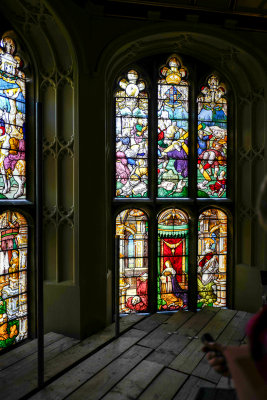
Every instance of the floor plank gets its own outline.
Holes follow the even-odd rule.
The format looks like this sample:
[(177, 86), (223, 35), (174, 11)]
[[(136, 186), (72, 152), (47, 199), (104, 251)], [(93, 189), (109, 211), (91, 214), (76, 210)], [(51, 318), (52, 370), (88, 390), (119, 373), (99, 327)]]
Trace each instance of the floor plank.
[(201, 330), (196, 338), (190, 342), (172, 362), (169, 367), (185, 373), (191, 374), (201, 360), (205, 356), (201, 350), (203, 346), (201, 342), (201, 337), (204, 333), (209, 332), (213, 337), (216, 340), (225, 327), (235, 315), (237, 311), (231, 310), (221, 310), (214, 315), (214, 316), (205, 327)]
[(164, 367), (160, 364), (151, 362), (151, 361), (144, 360), (136, 367), (104, 397), (103, 396), (103, 400), (130, 400), (137, 399), (140, 394), (148, 387), (151, 382), (161, 371)]
[(152, 315), (147, 317), (147, 318), (135, 325), (135, 328), (144, 331), (149, 332), (155, 329), (171, 317), (172, 314), (162, 313), (157, 313)]
[(139, 397), (140, 400), (171, 400), (179, 389), (183, 384), (188, 377), (188, 375), (172, 370), (166, 367), (159, 375)]
[(195, 400), (195, 398), (198, 392), (201, 387), (214, 387), (215, 389), (215, 384), (194, 376), (190, 376), (188, 379), (173, 399), (174, 400)]
[[(8, 368), (19, 361), (31, 355), (36, 352), (37, 352), (38, 343), (37, 339), (34, 339), (16, 348), (15, 348), (4, 354), (1, 354), (0, 359), (0, 371), (6, 368)], [(55, 332), (51, 332), (45, 335), (44, 336), (44, 346), (46, 347), (55, 342), (63, 338), (64, 336), (65, 335), (54, 333)]]
[[(222, 332), (217, 339), (220, 344), (227, 345), (232, 345), (239, 346), (243, 340), (245, 336), (245, 328), (250, 317), (247, 313), (243, 311), (239, 311), (229, 323)], [(222, 375), (216, 373), (212, 367), (210, 367), (206, 359), (204, 357), (194, 370), (193, 375), (206, 379), (215, 383), (218, 383)]]
[[(148, 360), (160, 363), (166, 366), (168, 366), (175, 358), (191, 341), (195, 340), (194, 337), (198, 334), (201, 329), (205, 327), (210, 320), (219, 312), (219, 308), (214, 308), (206, 307), (200, 312), (194, 314), (174, 333), (167, 338), (154, 352), (149, 355)], [(145, 338), (138, 343), (140, 344), (144, 343)]]
[(82, 385), (79, 389), (65, 399), (72, 400), (93, 400), (99, 400), (131, 370), (152, 350), (150, 349), (135, 345), (125, 353), (124, 352), (121, 356), (106, 367), (87, 382)]
[(162, 324), (155, 329), (141, 341), (140, 340), (140, 345), (146, 346), (155, 349), (161, 344), (175, 331), (180, 327), (189, 319), (194, 315), (192, 312), (178, 311)]
[(132, 330), (124, 334), (120, 337), (109, 344), (69, 371), (32, 397), (30, 398), (35, 400), (48, 399), (59, 400), (63, 399), (78, 388), (91, 377), (92, 377), (127, 350), (138, 342), (147, 333), (133, 328)]

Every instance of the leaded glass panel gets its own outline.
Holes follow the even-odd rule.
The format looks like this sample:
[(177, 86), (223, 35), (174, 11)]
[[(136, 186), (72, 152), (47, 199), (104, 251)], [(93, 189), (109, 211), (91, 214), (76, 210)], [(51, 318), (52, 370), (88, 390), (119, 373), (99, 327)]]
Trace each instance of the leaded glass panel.
[(226, 90), (224, 84), (220, 83), (216, 76), (212, 75), (208, 80), (208, 85), (201, 88), (201, 93), (197, 100), (198, 104), (198, 168), (197, 177), (198, 197), (226, 197), (227, 179), (226, 180), (227, 172), (227, 101), (225, 97)]
[(189, 86), (186, 80), (187, 76), (187, 70), (182, 66), (178, 57), (174, 56), (169, 59), (167, 64), (160, 69), (160, 78), (158, 82), (158, 197), (161, 198), (188, 197), (188, 128)]
[(188, 305), (188, 217), (183, 211), (176, 209), (164, 210), (159, 216), (158, 221), (158, 302), (158, 311), (169, 310), (187, 309)]
[(25, 128), (25, 100), (26, 96), (25, 75), (21, 69), (22, 65), (22, 61), (15, 53), (15, 43), (10, 37), (4, 37), (1, 42), (0, 53), (0, 191), (0, 199), (24, 199), (26, 196), (26, 186), (25, 137), (26, 133)]
[(15, 343), (19, 342), (28, 337), (28, 322), (27, 289), (27, 266), (28, 232), (28, 225), (26, 219), (20, 214), (16, 212), (6, 211), (0, 215), (0, 307), (0, 350), (8, 347)]
[(119, 237), (119, 257), (120, 269), (119, 294), (120, 298), (119, 307), (120, 313), (125, 313), (146, 312), (148, 309), (148, 223), (146, 214), (142, 211), (137, 209), (127, 209), (118, 214), (116, 221), (116, 233)]
[(226, 306), (226, 294), (227, 272), (227, 217), (225, 213), (218, 209), (212, 208), (203, 212), (199, 217), (198, 232), (198, 308), (202, 308), (203, 306), (224, 307)]
[(140, 197), (144, 198), (148, 196), (148, 97), (145, 89), (146, 85), (144, 81), (140, 79), (138, 73), (134, 70), (130, 70), (127, 75), (127, 79), (124, 78), (119, 81), (120, 90), (115, 93), (116, 105), (116, 197), (131, 197), (136, 198)]

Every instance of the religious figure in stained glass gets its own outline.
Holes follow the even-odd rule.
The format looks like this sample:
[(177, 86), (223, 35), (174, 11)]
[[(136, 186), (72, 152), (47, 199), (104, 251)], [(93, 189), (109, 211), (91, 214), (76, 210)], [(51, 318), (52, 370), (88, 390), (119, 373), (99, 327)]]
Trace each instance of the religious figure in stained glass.
[(27, 303), (27, 254), (28, 232), (27, 221), (22, 215), (16, 212), (8, 211), (0, 215), (0, 350), (6, 348), (15, 343), (27, 338), (28, 332)]
[(198, 197), (226, 197), (227, 152), (227, 101), (224, 96), (226, 92), (225, 85), (219, 82), (216, 76), (212, 75), (208, 80), (208, 85), (201, 88), (201, 94), (198, 98), (198, 176), (197, 181), (198, 193)]
[(158, 311), (169, 310), (187, 309), (188, 305), (188, 217), (183, 211), (176, 209), (164, 210), (159, 216), (158, 221)]
[(120, 300), (120, 313), (125, 313), (146, 312), (148, 309), (148, 223), (146, 214), (142, 211), (137, 209), (127, 209), (118, 214), (116, 221), (116, 235), (119, 235), (120, 239), (119, 253), (120, 263), (120, 280), (119, 284)]
[(172, 56), (166, 65), (161, 68), (160, 72), (161, 78), (158, 82), (158, 197), (164, 198), (181, 197), (187, 197), (188, 191), (188, 93), (187, 70), (182, 66), (178, 56)]
[(25, 73), (21, 70), (22, 62), (19, 56), (15, 55), (15, 43), (10, 37), (3, 37), (0, 46), (0, 198), (5, 199), (21, 199), (25, 198), (26, 192), (26, 188), (25, 184), (26, 180), (25, 151), (25, 99), (26, 95), (25, 78)]
[(148, 97), (145, 88), (146, 86), (144, 81), (140, 79), (138, 73), (134, 70), (130, 70), (127, 75), (127, 80), (125, 77), (119, 81), (119, 85), (122, 90), (117, 90), (115, 94), (116, 104), (116, 197), (147, 197), (148, 185)]
[(212, 208), (203, 212), (199, 217), (198, 236), (198, 308), (202, 308), (204, 306), (211, 306), (226, 307), (226, 287), (227, 265), (227, 217), (225, 213), (218, 209)]

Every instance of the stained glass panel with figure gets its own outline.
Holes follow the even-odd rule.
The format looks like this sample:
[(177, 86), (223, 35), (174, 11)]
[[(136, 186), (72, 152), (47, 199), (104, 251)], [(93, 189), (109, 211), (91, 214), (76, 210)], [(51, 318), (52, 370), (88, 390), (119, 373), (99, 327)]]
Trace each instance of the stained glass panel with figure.
[(226, 307), (226, 294), (227, 272), (227, 217), (225, 213), (218, 209), (212, 208), (203, 212), (199, 217), (198, 232), (198, 308), (201, 308), (205, 306), (222, 307)]
[(148, 106), (148, 97), (145, 89), (146, 85), (144, 81), (140, 79), (138, 73), (134, 70), (130, 70), (127, 75), (127, 79), (124, 78), (119, 81), (120, 90), (115, 93), (116, 105), (116, 197), (140, 197), (145, 198), (148, 194)]
[(120, 236), (119, 245), (120, 279), (119, 283), (120, 303), (120, 313), (125, 313), (146, 312), (148, 309), (148, 222), (146, 214), (142, 211), (137, 209), (128, 209), (119, 213), (116, 219), (116, 235)]
[(26, 220), (20, 213), (8, 211), (0, 215), (0, 307), (0, 350), (7, 348), (11, 345), (27, 338), (28, 334), (27, 287), (27, 258), (28, 236), (28, 226)]
[(168, 61), (167, 65), (163, 66), (160, 71), (160, 78), (158, 82), (158, 198), (187, 197), (188, 193), (188, 103), (189, 87), (186, 79), (188, 74), (186, 69), (182, 66), (178, 56), (172, 56)]
[(25, 75), (21, 69), (22, 65), (22, 61), (15, 53), (16, 48), (15, 43), (12, 38), (4, 37), (1, 42), (0, 49), (0, 192), (0, 198), (5, 199), (24, 199), (26, 195), (25, 137), (25, 100), (26, 96)]
[(213, 75), (208, 80), (208, 85), (201, 88), (201, 93), (197, 100), (198, 104), (198, 168), (197, 177), (198, 197), (208, 197), (217, 198), (226, 197), (227, 176), (227, 101), (225, 97), (226, 90), (224, 84), (220, 83), (217, 77)]
[(188, 305), (188, 217), (183, 211), (176, 209), (170, 209), (164, 211), (159, 215), (158, 222), (158, 307), (158, 311), (169, 310), (187, 309)]

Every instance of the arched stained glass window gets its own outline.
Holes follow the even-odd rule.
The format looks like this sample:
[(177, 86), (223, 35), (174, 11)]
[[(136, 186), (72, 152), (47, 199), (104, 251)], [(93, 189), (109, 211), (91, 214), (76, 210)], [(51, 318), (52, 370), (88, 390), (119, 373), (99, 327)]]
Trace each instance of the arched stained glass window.
[(158, 310), (170, 310), (187, 309), (188, 305), (188, 217), (184, 212), (178, 209), (169, 209), (162, 212), (158, 218)]
[(142, 211), (138, 209), (126, 209), (118, 214), (116, 218), (116, 233), (119, 237), (120, 277), (119, 287), (120, 299), (120, 313), (146, 312), (148, 309), (148, 222), (146, 214)]
[(116, 91), (115, 95), (116, 101), (116, 197), (147, 197), (148, 193), (148, 99), (145, 82), (139, 78), (138, 73), (134, 70), (129, 70), (127, 74), (127, 78), (120, 79), (119, 82), (120, 89)]
[(5, 199), (24, 199), (26, 196), (26, 188), (25, 184), (26, 180), (25, 151), (25, 100), (26, 96), (25, 75), (21, 69), (22, 65), (22, 61), (19, 56), (15, 55), (16, 44), (10, 37), (3, 37), (0, 49), (0, 148), (0, 198)]
[(161, 77), (158, 82), (158, 197), (187, 197), (188, 193), (188, 106), (189, 88), (187, 80), (187, 70), (182, 66), (180, 60), (174, 56), (169, 59), (167, 65), (163, 66), (160, 71)]
[(221, 210), (214, 208), (210, 208), (202, 213), (199, 217), (198, 236), (198, 308), (202, 308), (204, 306), (211, 306), (226, 307), (226, 289), (227, 267), (227, 215)]
[(218, 78), (214, 75), (209, 77), (207, 86), (202, 86), (200, 95), (197, 100), (198, 102), (198, 187), (198, 197), (226, 197), (227, 154), (227, 101), (224, 95), (226, 92), (225, 85), (219, 82)]
[[(146, 224), (150, 224), (144, 240), (149, 244), (149, 252), (145, 256), (147, 269), (149, 265), (149, 291), (150, 297), (144, 311), (166, 311), (201, 308), (207, 305), (222, 307), (231, 306), (231, 297), (226, 295), (232, 274), (231, 242), (227, 231), (230, 223), (234, 200), (230, 182), (234, 181), (231, 154), (233, 142), (232, 126), (227, 119), (229, 105), (226, 85), (220, 77), (205, 65), (189, 57), (181, 57), (175, 54), (146, 57), (141, 60), (138, 70), (130, 66), (125, 71), (125, 77), (120, 78), (115, 89), (116, 114), (114, 119), (115, 125), (114, 155), (116, 153), (116, 167), (113, 175), (116, 179), (116, 187), (113, 191), (112, 206), (116, 216), (123, 205), (127, 213), (144, 205), (147, 213)], [(136, 235), (125, 228), (121, 237), (121, 247), (124, 242), (120, 257), (121, 279), (120, 286), (121, 312), (143, 311), (143, 307), (132, 304), (140, 297), (137, 285), (139, 271), (136, 267)], [(122, 224), (120, 212), (116, 219), (116, 232)], [(141, 80), (141, 75), (149, 78), (149, 87)], [(206, 82), (203, 86), (203, 71), (206, 71)], [(150, 142), (148, 147), (148, 125)]]
[(27, 262), (28, 240), (28, 225), (26, 220), (23, 215), (17, 212), (7, 211), (0, 215), (0, 307), (0, 349), (4, 349), (15, 343), (27, 338), (28, 334), (27, 299)]

